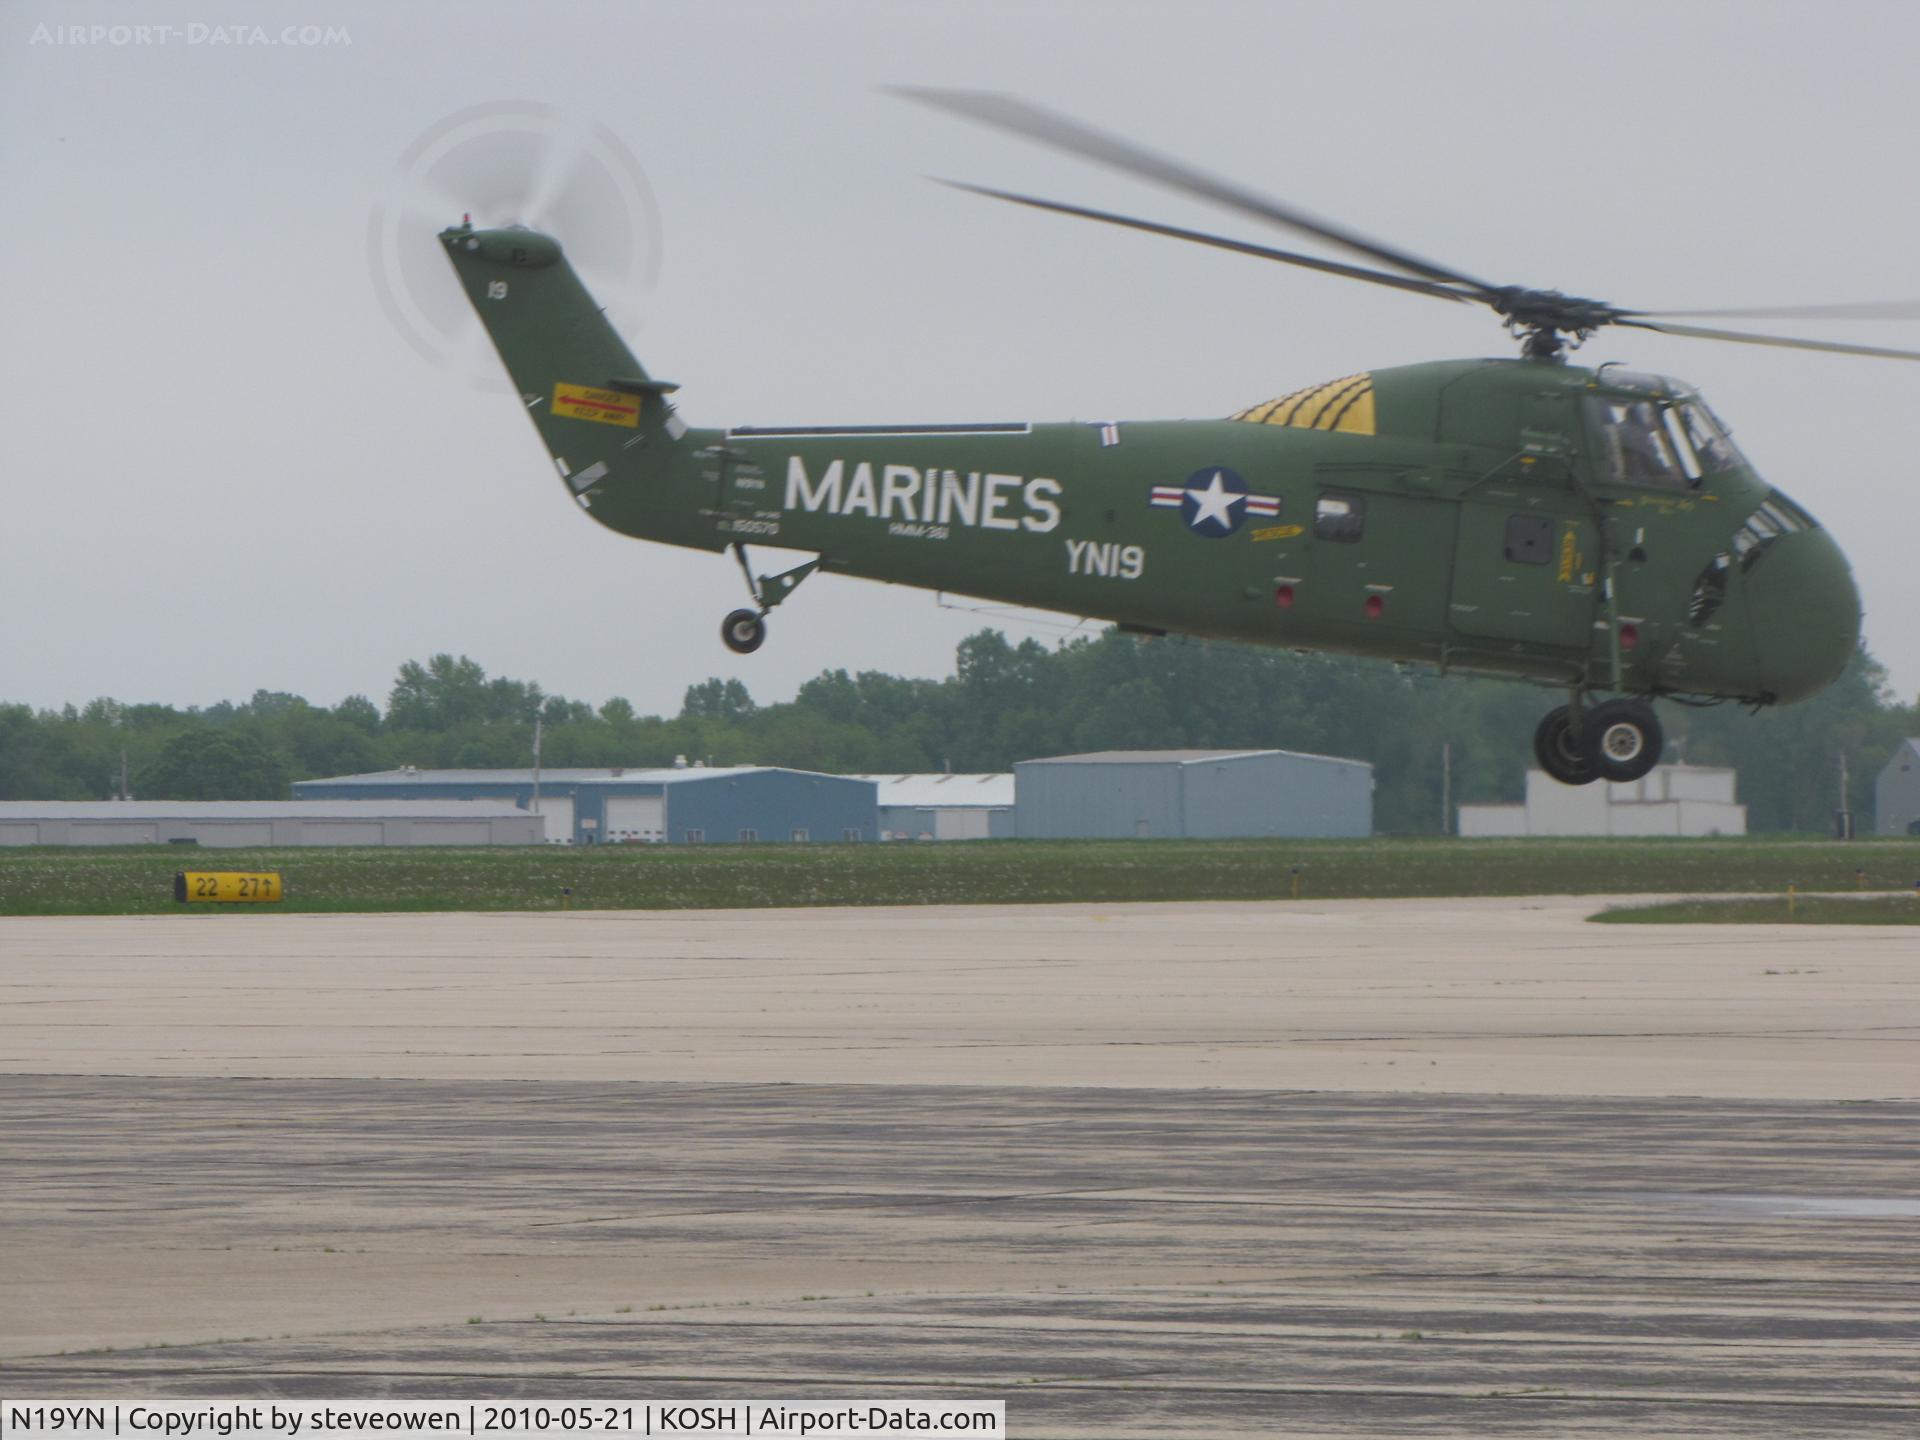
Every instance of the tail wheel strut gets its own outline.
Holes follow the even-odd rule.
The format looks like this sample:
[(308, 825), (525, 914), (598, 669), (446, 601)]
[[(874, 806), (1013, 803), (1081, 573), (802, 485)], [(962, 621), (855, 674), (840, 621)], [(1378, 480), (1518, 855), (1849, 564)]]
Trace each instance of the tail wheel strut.
[(736, 653), (749, 654), (760, 648), (766, 637), (765, 616), (788, 597), (823, 561), (818, 556), (778, 575), (756, 577), (751, 567), (744, 543), (737, 542), (730, 547), (739, 563), (755, 608), (731, 611), (723, 621), (721, 631), (723, 642)]

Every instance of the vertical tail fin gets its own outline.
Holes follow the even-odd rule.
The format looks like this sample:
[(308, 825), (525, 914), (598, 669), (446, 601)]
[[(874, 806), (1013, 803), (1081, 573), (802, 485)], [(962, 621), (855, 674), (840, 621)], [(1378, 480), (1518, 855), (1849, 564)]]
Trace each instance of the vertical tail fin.
[(450, 260), (547, 447), (575, 495), (588, 496), (611, 478), (633, 477), (661, 460), (660, 447), (673, 445), (688, 431), (666, 398), (677, 386), (649, 378), (578, 278), (555, 239), (538, 232), (519, 228), (477, 230), (465, 223), (440, 233)]

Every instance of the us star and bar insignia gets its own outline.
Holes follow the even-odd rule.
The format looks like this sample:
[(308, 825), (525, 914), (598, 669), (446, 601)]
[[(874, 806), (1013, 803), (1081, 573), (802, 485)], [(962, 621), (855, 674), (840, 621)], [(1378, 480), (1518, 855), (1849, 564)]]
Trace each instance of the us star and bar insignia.
[(1223, 538), (1236, 532), (1248, 517), (1267, 518), (1279, 515), (1280, 497), (1250, 492), (1243, 477), (1226, 467), (1209, 467), (1195, 472), (1184, 485), (1152, 487), (1148, 503), (1157, 508), (1180, 508), (1190, 531), (1206, 538)]

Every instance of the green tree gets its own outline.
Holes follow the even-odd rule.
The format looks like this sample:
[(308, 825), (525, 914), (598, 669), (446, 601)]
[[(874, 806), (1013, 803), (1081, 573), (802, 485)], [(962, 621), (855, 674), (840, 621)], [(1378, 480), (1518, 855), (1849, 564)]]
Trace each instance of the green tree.
[(711, 678), (706, 681), (689, 687), (685, 693), (681, 714), (683, 719), (709, 719), (738, 720), (752, 713), (756, 707), (744, 684), (736, 678), (727, 679)]
[(540, 686), (502, 677), (489, 680), (485, 670), (470, 657), (441, 654), (431, 657), (424, 665), (413, 660), (402, 664), (388, 700), (387, 724), (395, 729), (445, 733), (470, 725), (531, 723), (547, 699)]
[(379, 731), (381, 724), (381, 713), (368, 697), (356, 694), (344, 698), (332, 711), (335, 717), (365, 734), (372, 735)]
[(1750, 829), (1820, 832), (1830, 828), (1834, 811), (1840, 807), (1840, 755), (1847, 755), (1848, 805), (1864, 818), (1871, 816), (1874, 780), (1903, 737), (1916, 733), (1914, 708), (1894, 704), (1883, 666), (1862, 648), (1836, 682), (1817, 695), (1798, 704), (1750, 713), (1734, 704), (1682, 713), (1672, 728), (1687, 761), (1732, 766), (1740, 772), (1741, 799), (1748, 805)]
[(304, 705), (286, 714), (276, 730), (280, 747), (291, 757), (297, 778), (311, 778), (363, 773), (383, 768), (381, 753), (374, 738), (352, 721), (340, 718), (339, 713), (320, 710)]
[(135, 783), (138, 796), (154, 799), (226, 800), (285, 799), (288, 793), (288, 768), (283, 759), (254, 736), (243, 731), (223, 730), (179, 734), (165, 743), (153, 760), (141, 769)]
[[(1364, 759), (1375, 765), (1375, 824), (1385, 833), (1434, 833), (1441, 823), (1442, 746), (1450, 746), (1455, 802), (1520, 799), (1534, 724), (1556, 697), (1538, 687), (1449, 677), (1359, 659), (1172, 638), (1146, 639), (1107, 630), (1051, 646), (983, 630), (960, 642), (953, 675), (942, 681), (831, 669), (804, 683), (791, 702), (757, 706), (740, 680), (712, 679), (689, 688), (678, 716), (639, 716), (625, 699), (593, 708), (486, 671), (469, 657), (443, 654), (401, 666), (383, 716), (364, 696), (325, 710), (285, 692), (258, 690), (247, 701), (186, 710), (103, 698), (49, 712), (0, 705), (0, 799), (105, 798), (114, 792), (123, 751), (133, 768), (135, 794), (155, 798), (280, 798), (288, 778), (351, 773), (396, 766), (527, 766), (536, 715), (545, 723), (543, 755), (550, 766), (668, 765), (676, 755), (834, 771), (1001, 770), (1032, 756), (1114, 748), (1281, 748)], [(1884, 670), (1863, 650), (1836, 684), (1809, 702), (1752, 716), (1733, 705), (1698, 710), (1662, 703), (1674, 755), (1738, 768), (1753, 829), (1825, 831), (1838, 800), (1838, 756), (1847, 755), (1850, 804), (1866, 823), (1875, 776), (1903, 737), (1920, 733), (1920, 714), (1888, 693)]]

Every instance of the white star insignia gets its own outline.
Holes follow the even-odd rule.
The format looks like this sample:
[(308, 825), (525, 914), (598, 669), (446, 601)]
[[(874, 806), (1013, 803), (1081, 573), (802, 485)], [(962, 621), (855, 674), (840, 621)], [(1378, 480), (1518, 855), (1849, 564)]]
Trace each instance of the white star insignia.
[(1244, 500), (1244, 495), (1226, 490), (1222, 473), (1217, 469), (1206, 489), (1189, 489), (1186, 493), (1195, 503), (1197, 509), (1190, 523), (1196, 528), (1209, 519), (1216, 521), (1222, 528), (1231, 528), (1234, 523), (1231, 507), (1235, 502)]

